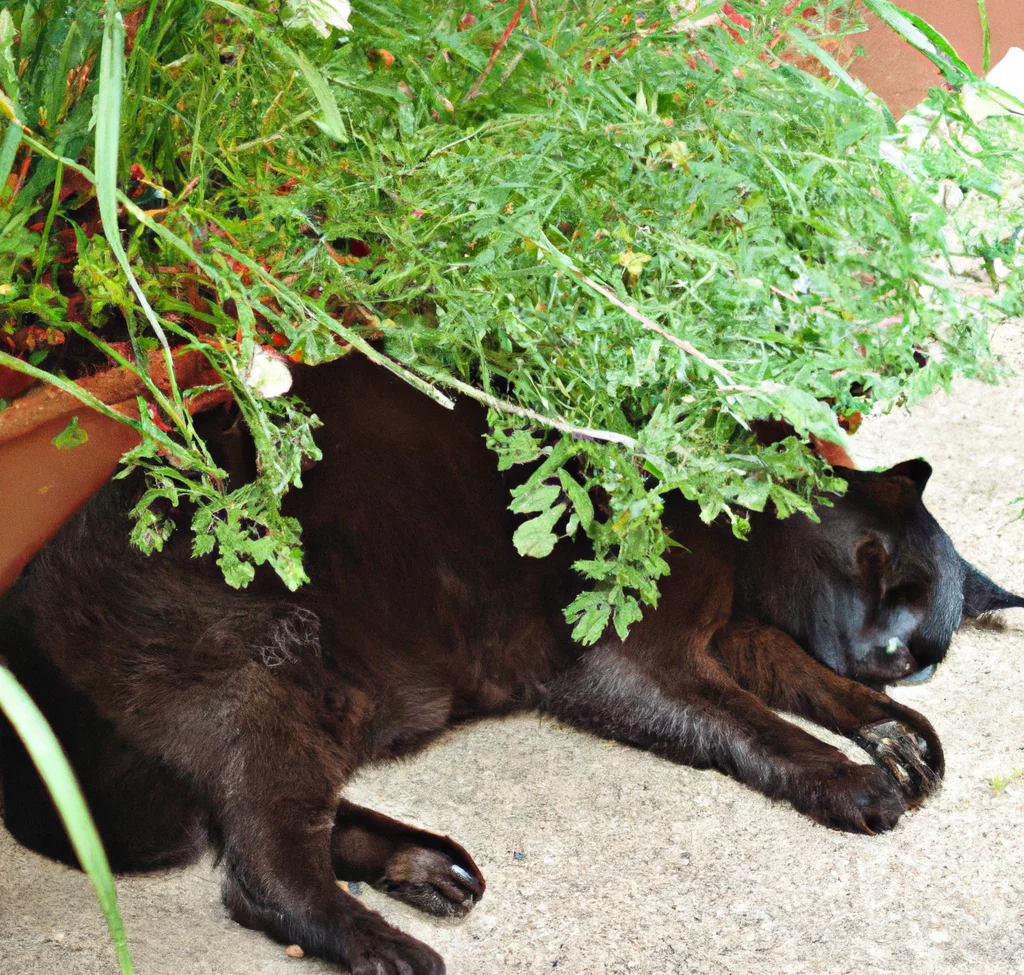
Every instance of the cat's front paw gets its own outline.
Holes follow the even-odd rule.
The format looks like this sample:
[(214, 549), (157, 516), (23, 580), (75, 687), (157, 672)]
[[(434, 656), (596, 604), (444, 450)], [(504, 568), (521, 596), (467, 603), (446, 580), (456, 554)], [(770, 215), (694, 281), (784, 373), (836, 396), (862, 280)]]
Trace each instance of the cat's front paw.
[(907, 808), (907, 802), (902, 791), (885, 771), (877, 766), (847, 763), (834, 767), (808, 784), (795, 802), (796, 807), (824, 825), (845, 831), (875, 834), (892, 830)]
[(429, 845), (409, 845), (399, 850), (388, 862), (385, 877), (374, 886), (390, 895), (436, 916), (449, 917), (462, 917), (469, 913), (482, 896), (486, 886), (483, 876), (471, 858), (454, 842), (438, 837), (436, 842)]
[(352, 975), (445, 975), (446, 968), (443, 960), (439, 954), (425, 944), (391, 926), (377, 915), (369, 913), (361, 918), (347, 939), (344, 961)]

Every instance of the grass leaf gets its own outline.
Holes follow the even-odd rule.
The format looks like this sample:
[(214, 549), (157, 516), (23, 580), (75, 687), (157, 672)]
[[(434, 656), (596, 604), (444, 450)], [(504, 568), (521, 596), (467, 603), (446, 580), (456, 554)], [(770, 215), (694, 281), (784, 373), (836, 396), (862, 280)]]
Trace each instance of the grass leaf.
[(42, 714), (8, 669), (0, 665), (0, 708), (8, 718), (27, 749), (50, 793), (82, 868), (90, 878), (104, 913), (123, 975), (132, 975), (133, 970), (119, 909), (113, 879), (103, 847), (77, 782), (59, 743)]
[(990, 27), (987, 12), (986, 0), (977, 0), (978, 8), (982, 31), (983, 49), (983, 59), (982, 68), (983, 74), (987, 74), (991, 64), (991, 38)]
[(17, 150), (21, 142), (22, 131), (21, 126), (13, 120), (8, 123), (0, 149), (0, 189), (6, 187), (8, 177), (12, 171)]
[[(147, 385), (151, 394), (180, 428), (184, 429), (189, 425), (174, 375), (172, 356), (166, 336), (130, 265), (120, 237), (117, 212), (117, 186), (125, 37), (124, 23), (115, 0), (107, 0), (105, 8), (106, 16), (101, 50), (99, 87), (96, 99), (96, 190), (105, 237), (162, 347), (174, 404), (149, 380)], [(128, 327), (135, 354), (135, 363), (142, 377), (148, 380), (148, 360), (139, 346), (133, 329)]]
[(324, 132), (343, 145), (349, 141), (337, 102), (323, 77), (317, 70), (300, 52), (289, 47), (274, 36), (271, 40), (273, 48), (283, 57), (295, 65), (301, 72), (320, 106), (324, 118), (320, 124)]

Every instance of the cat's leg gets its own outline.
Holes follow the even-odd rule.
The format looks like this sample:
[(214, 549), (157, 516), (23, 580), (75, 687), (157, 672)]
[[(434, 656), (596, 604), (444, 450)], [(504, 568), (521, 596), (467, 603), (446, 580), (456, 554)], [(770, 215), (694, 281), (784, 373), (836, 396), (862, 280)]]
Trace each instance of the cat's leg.
[(742, 622), (729, 625), (716, 637), (715, 650), (727, 671), (740, 685), (774, 708), (795, 713), (857, 742), (899, 783), (912, 807), (939, 786), (944, 770), (944, 754), (937, 734), (925, 717), (882, 693), (834, 673), (803, 650), (796, 642), (780, 630), (753, 622)]
[(437, 916), (465, 916), (484, 893), (486, 885), (482, 874), (466, 850), (448, 837), (425, 831), (343, 800), (337, 814), (331, 841), (331, 852), (335, 874), (341, 879), (367, 882), (381, 891)]
[(584, 655), (576, 666), (551, 683), (544, 709), (573, 726), (650, 751), (682, 764), (719, 769), (772, 798), (789, 800), (795, 808), (826, 825), (840, 829), (875, 833), (891, 829), (906, 809), (905, 797), (887, 773), (877, 766), (854, 764), (837, 749), (824, 743), (776, 715), (757, 698), (737, 685), (710, 657), (690, 655), (670, 674), (628, 657), (621, 649), (605, 644)]
[(360, 714), (365, 712), (322, 666), (315, 615), (283, 603), (268, 606), (232, 595), (193, 647), (152, 646), (134, 651), (129, 666), (109, 674), (104, 717), (116, 724), (118, 733), (173, 769), (203, 797), (213, 837), (225, 868), (224, 900), (233, 919), (286, 943), (299, 944), (306, 952), (344, 965), (354, 975), (441, 975), (444, 962), (432, 949), (398, 930), (338, 887), (332, 864), (331, 841), (340, 792), (354, 765)]

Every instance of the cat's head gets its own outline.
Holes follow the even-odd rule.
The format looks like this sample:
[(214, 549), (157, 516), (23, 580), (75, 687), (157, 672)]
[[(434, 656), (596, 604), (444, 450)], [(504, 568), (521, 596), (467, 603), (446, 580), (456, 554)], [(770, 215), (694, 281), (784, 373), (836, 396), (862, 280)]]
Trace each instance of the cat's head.
[(848, 492), (831, 507), (819, 507), (820, 523), (798, 516), (779, 522), (767, 516), (757, 519), (751, 539), (751, 554), (739, 571), (740, 598), (761, 620), (785, 630), (818, 659), (842, 675), (876, 686), (907, 680), (927, 679), (945, 655), (953, 635), (964, 619), (1005, 608), (1024, 607), (1024, 599), (1001, 588), (960, 557), (947, 534), (926, 509), (921, 498), (932, 469), (924, 460), (911, 460), (883, 472), (836, 469), (848, 483)]

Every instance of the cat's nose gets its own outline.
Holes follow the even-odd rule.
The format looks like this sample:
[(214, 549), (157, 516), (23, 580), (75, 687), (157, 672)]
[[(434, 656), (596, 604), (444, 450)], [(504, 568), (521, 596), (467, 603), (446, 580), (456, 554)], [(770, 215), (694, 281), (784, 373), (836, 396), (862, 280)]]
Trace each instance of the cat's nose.
[(890, 639), (884, 647), (879, 647), (876, 652), (876, 657), (880, 662), (880, 669), (894, 677), (904, 677), (912, 673), (918, 668), (918, 664), (907, 644), (895, 637)]
[(913, 685), (922, 684), (932, 679), (937, 671), (937, 665), (933, 663), (897, 682), (902, 685)]

